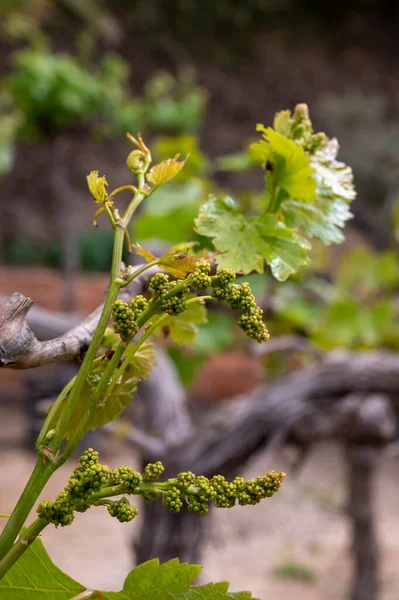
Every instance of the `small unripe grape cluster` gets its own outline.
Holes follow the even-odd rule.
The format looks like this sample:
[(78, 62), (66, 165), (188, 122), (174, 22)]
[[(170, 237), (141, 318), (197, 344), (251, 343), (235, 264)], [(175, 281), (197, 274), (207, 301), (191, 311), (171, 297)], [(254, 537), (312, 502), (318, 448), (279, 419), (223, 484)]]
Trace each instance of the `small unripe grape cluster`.
[(121, 523), (125, 522), (129, 522), (137, 516), (138, 512), (137, 508), (129, 503), (129, 501), (124, 497), (118, 500), (113, 501), (109, 504), (107, 508), (110, 515), (118, 519)]
[(162, 504), (167, 507), (170, 512), (176, 513), (180, 512), (180, 511), (183, 506), (183, 504), (180, 498), (181, 492), (177, 487), (173, 487), (169, 490), (163, 494), (163, 499)]
[(169, 276), (163, 273), (157, 273), (152, 277), (150, 281), (149, 286), (153, 293), (155, 297), (161, 298), (169, 292), (171, 288), (171, 283), (169, 279)]
[(37, 510), (39, 517), (57, 525), (65, 526), (72, 523), (75, 512), (85, 512), (91, 505), (107, 505), (109, 514), (122, 522), (132, 521), (139, 511), (124, 497), (113, 502), (108, 497), (123, 494), (141, 495), (145, 502), (150, 502), (162, 496), (162, 504), (173, 513), (178, 513), (186, 502), (188, 511), (200, 514), (207, 514), (211, 501), (218, 508), (232, 508), (237, 500), (240, 505), (257, 504), (262, 499), (271, 496), (280, 489), (285, 474), (271, 471), (266, 475), (245, 482), (243, 478), (237, 477), (230, 483), (221, 475), (216, 475), (209, 479), (204, 476), (197, 476), (190, 471), (178, 473), (177, 477), (163, 482), (157, 482), (164, 471), (161, 461), (147, 464), (141, 474), (124, 465), (110, 471), (108, 466), (99, 464), (98, 453), (92, 449), (88, 449), (79, 460), (79, 464), (74, 470), (65, 488), (53, 502), (48, 500), (41, 502)]
[(186, 308), (186, 298), (189, 292), (188, 286), (186, 289), (177, 291), (168, 298), (164, 298), (170, 293), (173, 292), (173, 288), (182, 283), (182, 280), (178, 280), (171, 282), (168, 275), (159, 273), (151, 278), (149, 286), (153, 292), (156, 299), (166, 299), (162, 303), (158, 312), (164, 312), (173, 315), (177, 315), (183, 312)]
[(147, 464), (143, 472), (143, 479), (146, 481), (155, 481), (161, 476), (164, 471), (164, 467), (160, 461), (156, 461), (158, 462)]
[(238, 494), (238, 501), (240, 505), (254, 505), (259, 503), (264, 498), (273, 496), (280, 488), (285, 475), (284, 473), (276, 473), (272, 470), (265, 476), (261, 476), (255, 479), (249, 480), (242, 486)]
[(117, 333), (119, 333), (122, 338), (126, 340), (133, 337), (137, 334), (139, 328), (136, 321), (135, 310), (131, 308), (128, 304), (120, 300), (116, 300), (113, 304), (112, 309), (112, 316), (114, 323), (114, 328)]
[(190, 486), (194, 484), (196, 477), (191, 471), (187, 471), (189, 472), (183, 472), (179, 473), (177, 477), (178, 487), (183, 490), (187, 490)]
[(242, 505), (257, 504), (261, 499), (272, 496), (280, 487), (285, 474), (270, 471), (267, 475), (245, 482), (243, 478), (237, 477), (230, 483), (221, 475), (216, 475), (209, 480), (206, 476), (196, 476), (190, 472), (180, 473), (175, 480), (169, 480), (172, 487), (163, 492), (163, 505), (173, 512), (179, 512), (183, 505), (182, 499), (186, 499), (188, 511), (206, 515), (209, 509), (209, 503), (213, 502), (217, 508), (232, 508), (237, 502)]
[(212, 279), (209, 275), (211, 268), (210, 263), (203, 261), (197, 261), (194, 266), (194, 271), (191, 273), (190, 278), (193, 287), (195, 287), (199, 290), (204, 290), (212, 286)]
[(131, 300), (129, 304), (129, 307), (132, 312), (134, 316), (134, 319), (137, 320), (141, 313), (148, 307), (148, 303), (147, 299), (143, 296), (142, 295), (138, 295), (132, 299)]
[(119, 468), (113, 469), (110, 473), (110, 484), (122, 486), (124, 492), (133, 494), (135, 493), (139, 493), (139, 487), (143, 480), (143, 476), (139, 473), (126, 466), (120, 466)]
[(259, 342), (267, 341), (270, 337), (267, 329), (263, 321), (263, 311), (257, 306), (255, 298), (248, 283), (245, 282), (239, 285), (232, 284), (234, 272), (229, 269), (221, 269), (214, 278), (213, 297), (219, 301), (226, 301), (230, 308), (242, 311), (238, 321), (239, 326), (247, 336)]
[(39, 518), (45, 519), (56, 526), (61, 525), (62, 527), (70, 525), (74, 520), (73, 506), (71, 503), (69, 494), (64, 491), (59, 494), (54, 502), (47, 500), (42, 501), (39, 505), (37, 511)]
[(169, 314), (170, 315), (176, 315), (180, 314), (185, 311), (187, 306), (186, 299), (187, 291), (180, 291), (175, 295), (168, 299), (162, 304), (161, 311)]

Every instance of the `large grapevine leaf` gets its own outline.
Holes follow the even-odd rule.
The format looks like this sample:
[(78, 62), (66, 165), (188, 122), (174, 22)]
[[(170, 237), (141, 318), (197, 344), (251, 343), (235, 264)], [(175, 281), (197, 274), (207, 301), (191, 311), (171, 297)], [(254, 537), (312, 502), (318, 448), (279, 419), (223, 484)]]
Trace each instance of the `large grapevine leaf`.
[(54, 565), (47, 553), (40, 539), (36, 539), (27, 550), (0, 581), (0, 596), (2, 600), (69, 600), (84, 590), (83, 586), (71, 578)]
[(312, 204), (308, 204), (294, 200), (288, 200), (282, 203), (281, 207), (281, 211), (288, 227), (297, 228), (309, 237), (318, 237), (324, 244), (328, 245), (332, 243), (340, 243), (344, 240), (344, 236), (341, 230), (345, 225), (346, 221), (353, 217), (346, 202), (340, 198), (330, 199), (319, 196)]
[(263, 272), (263, 264), (265, 260), (269, 264), (274, 275), (278, 280), (283, 281), (300, 267), (308, 264), (307, 251), (310, 247), (309, 243), (297, 234), (295, 230), (288, 228), (276, 215), (266, 214), (261, 217), (246, 219), (232, 199), (228, 198), (212, 198), (201, 207), (196, 223), (196, 231), (205, 236), (212, 237), (214, 246), (220, 253), (217, 260), (220, 267), (228, 267), (246, 274), (252, 271)]
[[(176, 558), (161, 565), (158, 559), (154, 559), (140, 565), (131, 571), (126, 578), (122, 590), (118, 592), (92, 591), (92, 598), (99, 600), (170, 600), (174, 598), (178, 600), (255, 600), (249, 592), (228, 593), (229, 584), (225, 582), (191, 587), (192, 583), (201, 571), (201, 566), (181, 563)], [(55, 566), (45, 550), (42, 541), (37, 538), (8, 572), (0, 581), (0, 596), (2, 600), (72, 600), (80, 596), (86, 589)]]
[(189, 589), (191, 584), (201, 571), (201, 567), (197, 565), (190, 565), (186, 563), (180, 563), (178, 559), (173, 559), (161, 565), (158, 559), (154, 559), (141, 564), (129, 573), (124, 583), (122, 592), (102, 592), (105, 600), (168, 600), (183, 593)]
[(175, 597), (175, 600), (229, 600), (233, 599), (238, 600), (256, 600), (250, 592), (228, 593), (229, 583), (227, 582), (220, 582), (218, 583), (211, 583), (201, 586), (194, 586), (182, 594)]
[[(149, 377), (152, 367), (156, 363), (155, 354), (151, 343), (144, 343), (138, 351), (130, 360), (128, 365), (110, 394), (106, 395), (96, 410), (93, 420), (88, 425), (88, 430), (100, 427), (111, 421), (116, 419), (129, 404), (137, 389), (138, 384), (141, 380)], [(104, 358), (95, 362), (87, 377), (82, 393), (82, 397), (77, 410), (75, 412), (67, 430), (67, 437), (73, 433), (91, 404), (95, 389), (101, 378), (108, 364), (108, 359)]]
[(160, 565), (158, 558), (139, 565), (127, 576), (122, 592), (101, 592), (106, 600), (169, 600), (173, 597), (177, 600), (257, 600), (248, 592), (228, 593), (228, 582), (213, 583), (202, 586), (189, 586), (201, 571), (201, 567), (179, 562), (177, 558)]

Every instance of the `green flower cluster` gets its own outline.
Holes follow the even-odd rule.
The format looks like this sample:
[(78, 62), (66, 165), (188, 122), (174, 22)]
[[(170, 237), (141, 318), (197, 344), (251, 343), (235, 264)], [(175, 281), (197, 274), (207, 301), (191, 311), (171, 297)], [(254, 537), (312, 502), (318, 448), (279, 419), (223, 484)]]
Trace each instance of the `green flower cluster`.
[(197, 261), (194, 266), (195, 268), (193, 272), (190, 277), (191, 282), (193, 287), (195, 287), (199, 290), (205, 290), (208, 288), (212, 287), (212, 279), (209, 274), (211, 269), (210, 263), (203, 261)]
[(245, 482), (243, 478), (237, 477), (230, 483), (221, 475), (216, 475), (210, 479), (203, 476), (196, 477), (192, 472), (179, 474), (172, 489), (174, 494), (167, 493), (166, 500), (164, 495), (164, 504), (173, 512), (178, 512), (181, 507), (176, 495), (178, 489), (182, 498), (186, 499), (188, 511), (205, 514), (209, 511), (209, 503), (213, 502), (217, 508), (232, 508), (238, 500), (239, 505), (257, 504), (264, 498), (272, 496), (281, 486), (285, 474), (270, 471), (267, 475)]
[(173, 315), (181, 314), (186, 308), (186, 298), (189, 292), (189, 288), (179, 289), (173, 294), (173, 288), (177, 288), (184, 281), (179, 279), (175, 281), (170, 281), (168, 275), (161, 273), (159, 273), (151, 278), (149, 286), (154, 294), (154, 298), (162, 301), (158, 312), (164, 312)]
[(57, 497), (54, 502), (46, 500), (39, 504), (37, 512), (40, 517), (45, 519), (56, 525), (66, 526), (73, 522), (74, 516), (74, 512), (85, 512), (91, 504), (90, 497), (97, 492), (99, 489), (108, 485), (110, 480), (110, 469), (105, 465), (100, 465), (98, 452), (90, 448), (79, 459), (79, 465), (74, 470), (65, 488)]
[(237, 502), (241, 505), (257, 504), (262, 499), (271, 496), (280, 489), (285, 474), (271, 471), (265, 476), (246, 481), (238, 476), (230, 483), (221, 475), (216, 475), (210, 479), (204, 476), (197, 476), (190, 471), (178, 473), (177, 477), (161, 482), (157, 481), (164, 471), (161, 461), (147, 464), (142, 474), (125, 466), (110, 470), (108, 466), (99, 464), (98, 453), (92, 449), (88, 449), (79, 460), (79, 464), (74, 470), (65, 488), (53, 502), (48, 500), (41, 502), (37, 510), (39, 517), (57, 525), (65, 526), (72, 523), (75, 512), (85, 512), (91, 505), (106, 505), (110, 515), (122, 522), (131, 521), (139, 511), (124, 497), (114, 501), (110, 497), (124, 494), (141, 495), (144, 501), (149, 502), (161, 497), (163, 505), (171, 512), (178, 513), (186, 502), (188, 511), (200, 514), (207, 514), (211, 501), (218, 508), (232, 508)]
[(180, 498), (181, 493), (178, 487), (172, 487), (171, 489), (163, 493), (163, 499), (162, 504), (167, 507), (170, 512), (175, 513), (179, 513), (183, 505), (183, 504)]
[(150, 281), (149, 286), (153, 293), (156, 298), (162, 298), (170, 291), (173, 286), (169, 280), (169, 276), (163, 273), (157, 273), (152, 277)]
[(138, 512), (137, 508), (129, 503), (129, 501), (124, 497), (116, 501), (110, 501), (110, 502), (107, 508), (108, 511), (111, 516), (117, 518), (121, 522), (128, 522), (132, 520), (137, 516)]
[(149, 283), (149, 288), (153, 294), (149, 304), (143, 296), (138, 296), (131, 300), (129, 304), (118, 300), (114, 302), (112, 312), (116, 332), (126, 341), (132, 338), (138, 332), (139, 326), (136, 320), (148, 306), (153, 307), (151, 313), (166, 313), (170, 315), (177, 315), (185, 311), (188, 299), (194, 288), (199, 291), (212, 288), (212, 298), (219, 301), (224, 301), (233, 309), (242, 312), (237, 323), (247, 336), (261, 342), (269, 340), (269, 334), (263, 320), (263, 311), (257, 306), (255, 298), (248, 283), (235, 284), (236, 274), (232, 269), (225, 268), (219, 269), (215, 275), (210, 276), (211, 266), (208, 261), (198, 260), (194, 265), (194, 270), (184, 279), (170, 280), (169, 274), (161, 273), (154, 274)]
[(139, 473), (135, 471), (128, 467), (120, 466), (119, 468), (115, 469), (110, 472), (110, 484), (120, 486), (122, 493), (126, 493), (135, 494), (140, 493), (140, 486), (143, 481), (143, 476)]
[(156, 462), (147, 464), (143, 472), (143, 479), (146, 481), (155, 481), (161, 476), (164, 471), (164, 468), (163, 464), (159, 461)]
[(122, 338), (126, 340), (133, 337), (137, 334), (139, 328), (135, 319), (134, 311), (130, 308), (128, 304), (120, 300), (116, 300), (112, 307), (112, 316), (114, 323), (115, 332), (119, 333)]
[(147, 307), (148, 303), (145, 297), (140, 294), (131, 300), (129, 304), (117, 299), (113, 304), (112, 309), (112, 316), (114, 323), (114, 328), (116, 332), (120, 334), (122, 338), (126, 340), (132, 338), (137, 334), (139, 327), (137, 323), (137, 319), (140, 315)]
[(270, 336), (266, 326), (263, 321), (263, 311), (257, 306), (255, 298), (248, 283), (245, 282), (239, 285), (231, 283), (235, 280), (235, 273), (230, 269), (220, 269), (213, 279), (213, 290), (212, 297), (219, 301), (225, 301), (232, 309), (242, 311), (238, 321), (238, 325), (248, 337), (254, 339), (260, 343), (268, 340)]

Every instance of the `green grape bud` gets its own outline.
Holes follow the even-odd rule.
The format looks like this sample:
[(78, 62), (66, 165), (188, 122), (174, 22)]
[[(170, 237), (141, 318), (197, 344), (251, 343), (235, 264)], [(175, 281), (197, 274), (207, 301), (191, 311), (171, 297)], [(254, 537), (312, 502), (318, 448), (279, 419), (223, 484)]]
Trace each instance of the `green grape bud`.
[(127, 161), (127, 165), (130, 171), (135, 175), (141, 174), (144, 172), (145, 164), (145, 157), (144, 153), (140, 150), (132, 150), (128, 156)]

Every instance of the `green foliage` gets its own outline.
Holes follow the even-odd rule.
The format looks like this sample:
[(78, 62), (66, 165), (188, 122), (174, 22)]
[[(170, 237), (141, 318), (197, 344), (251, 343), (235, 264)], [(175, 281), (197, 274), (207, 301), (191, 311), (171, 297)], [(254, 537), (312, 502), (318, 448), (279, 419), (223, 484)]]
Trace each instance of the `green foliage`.
[[(262, 128), (264, 139), (251, 150), (264, 165), (267, 206), (260, 216), (245, 217), (230, 198), (211, 198), (201, 209), (197, 222), (197, 232), (214, 240), (219, 266), (215, 269), (204, 257), (206, 251), (194, 242), (180, 244), (158, 257), (135, 243), (135, 250), (148, 262), (136, 269), (122, 265), (123, 248), (132, 249), (128, 228), (135, 210), (162, 185), (181, 173), (186, 161), (178, 161), (179, 153), (152, 166), (152, 154), (140, 135), (126, 135), (136, 148), (128, 156), (127, 165), (137, 184), (123, 185), (109, 192), (106, 178), (93, 170), (87, 178), (89, 189), (99, 207), (94, 218), (94, 224), (101, 213), (109, 219), (114, 235), (110, 284), (96, 329), (77, 376), (67, 384), (50, 410), (37, 441), (38, 461), (26, 488), (0, 539), (0, 578), (6, 575), (11, 600), (21, 597), (21, 579), (12, 579), (18, 567), (14, 562), (25, 553), (27, 582), (24, 590), (36, 593), (34, 580), (29, 577), (29, 559), (38, 543), (35, 539), (47, 524), (66, 526), (73, 522), (75, 512), (85, 512), (92, 506), (105, 506), (110, 515), (123, 523), (133, 520), (138, 512), (125, 495), (139, 495), (146, 503), (159, 499), (170, 512), (177, 513), (184, 507), (199, 515), (207, 514), (211, 503), (218, 508), (253, 505), (274, 495), (281, 487), (285, 474), (272, 471), (247, 481), (237, 476), (232, 482), (217, 473), (211, 479), (188, 471), (164, 481), (160, 481), (164, 468), (160, 461), (148, 464), (140, 474), (123, 465), (113, 470), (99, 463), (98, 452), (90, 448), (81, 457), (66, 486), (53, 501), (43, 500), (37, 508), (38, 518), (17, 541), (18, 533), (50, 475), (69, 458), (86, 432), (114, 420), (130, 402), (140, 380), (149, 376), (155, 357), (147, 338), (158, 329), (179, 343), (193, 342), (197, 324), (206, 321), (205, 300), (225, 302), (230, 309), (239, 312), (238, 325), (247, 337), (263, 343), (270, 337), (261, 310), (247, 281), (236, 282), (236, 272), (262, 271), (266, 260), (277, 279), (283, 280), (308, 262), (309, 241), (287, 223), (281, 207), (290, 200), (308, 205), (320, 197), (349, 202), (352, 186), (350, 169), (335, 162), (335, 151), (322, 133), (314, 136), (305, 106), (298, 106), (293, 116), (287, 111), (276, 116), (275, 130)], [(100, 598), (130, 600), (151, 594), (151, 598), (232, 598), (251, 599), (250, 593), (228, 594), (228, 583), (189, 587), (199, 570), (173, 561), (161, 566), (157, 561), (150, 561), (130, 573), (121, 592), (92, 592)], [(67, 103), (57, 87), (43, 88), (48, 100), (68, 107), (59, 121), (52, 122), (55, 129), (87, 114), (98, 99), (88, 83), (88, 95), (82, 105), (77, 101), (86, 86), (79, 82), (77, 64), (70, 72), (67, 60), (57, 64), (55, 81), (77, 93)], [(137, 295), (127, 302), (118, 299), (119, 293), (147, 270), (157, 266), (160, 270), (150, 280), (147, 296)], [(57, 594), (60, 584), (63, 592), (76, 583), (68, 579), (64, 583), (54, 576), (54, 566), (44, 568), (49, 559), (43, 554), (39, 585), (45, 585), (47, 575), (53, 573), (53, 581), (44, 589)], [(381, 286), (390, 287), (396, 283), (398, 274), (387, 259), (378, 264), (384, 271)], [(390, 307), (376, 298), (375, 319), (379, 323), (391, 319)], [(123, 215), (116, 204), (117, 194), (127, 190), (134, 194)], [(32, 108), (32, 96), (24, 97), (17, 85), (20, 100)], [(108, 81), (119, 81), (122, 72), (117, 70), (108, 75)], [(196, 170), (206, 169), (198, 151)], [(350, 314), (348, 298), (343, 298), (345, 311)], [(112, 315), (114, 332), (108, 327)], [(49, 72), (53, 73), (54, 64), (50, 63)], [(334, 322), (334, 310), (328, 317)]]
[[(62, 251), (60, 242), (56, 241), (45, 244), (36, 241), (26, 236), (13, 236), (7, 244), (5, 253), (7, 264), (14, 264), (19, 266), (32, 265), (48, 266), (55, 268), (60, 268), (62, 263)], [(112, 232), (98, 229), (96, 232), (90, 231), (79, 234), (76, 241), (79, 261), (79, 270), (87, 272), (107, 272), (110, 268), (113, 244), (113, 239)]]
[(54, 600), (55, 597), (60, 600), (69, 600), (84, 590), (84, 587), (75, 581), (55, 566), (49, 557), (40, 539), (36, 539), (29, 548), (19, 560), (0, 581), (0, 593), (2, 600)]
[[(228, 583), (223, 583), (192, 587), (191, 584), (199, 574), (201, 570), (200, 566), (181, 563), (176, 558), (161, 565), (156, 558), (138, 566), (129, 573), (120, 592), (111, 592), (103, 591), (96, 593), (93, 589), (93, 597), (108, 600), (140, 600), (147, 598), (154, 600), (166, 600), (173, 596), (177, 600), (191, 600), (199, 597), (205, 600), (226, 600), (233, 598), (244, 600), (250, 600), (253, 596), (248, 592), (242, 592), (238, 594), (228, 594)], [(2, 600), (40, 600), (53, 600), (57, 597), (61, 600), (70, 600), (87, 589), (68, 576), (55, 566), (49, 557), (40, 539), (36, 539), (25, 553), (0, 582), (0, 588)]]
[[(176, 558), (160, 566), (158, 559), (154, 559), (135, 568), (127, 577), (122, 592), (93, 592), (93, 598), (104, 598), (108, 600), (133, 600), (144, 598), (146, 594), (151, 594), (151, 599), (158, 600), (165, 600), (173, 595), (177, 600), (188, 600), (200, 597), (206, 600), (220, 600), (232, 598), (250, 600), (253, 596), (248, 592), (241, 592), (237, 594), (228, 593), (228, 583), (208, 584), (204, 586), (197, 586), (191, 587), (190, 583), (194, 580), (201, 570), (199, 566), (180, 563)], [(25, 600), (28, 593), (31, 600), (52, 600), (55, 596), (60, 599), (70, 600), (86, 589), (61, 571), (51, 561), (41, 541), (37, 538), (19, 564), (21, 569), (15, 566), (0, 583), (4, 600)]]
[(271, 188), (268, 191), (270, 201), (277, 185), (289, 197), (311, 203), (316, 199), (316, 183), (313, 177), (313, 170), (310, 165), (310, 159), (305, 153), (303, 148), (290, 139), (270, 128), (265, 129), (261, 124), (257, 129), (262, 131), (264, 140), (252, 145), (251, 151), (255, 159), (260, 161), (266, 171), (266, 186)]
[(246, 274), (254, 271), (263, 272), (263, 265), (265, 258), (271, 267), (273, 273), (276, 278), (283, 281), (291, 274), (296, 272), (299, 266), (307, 265), (309, 261), (306, 254), (310, 246), (306, 239), (299, 236), (296, 231), (287, 227), (276, 215), (269, 214), (248, 219), (241, 213), (232, 199), (228, 198), (212, 198), (201, 207), (196, 223), (197, 232), (205, 236), (212, 237), (215, 248), (219, 253), (217, 257), (218, 263), (221, 267), (228, 267)]
[(183, 156), (189, 155), (189, 159), (184, 168), (173, 182), (158, 191), (156, 196), (150, 197), (143, 206), (141, 213), (135, 221), (133, 233), (135, 238), (144, 241), (148, 239), (158, 239), (170, 243), (177, 243), (184, 239), (192, 239), (193, 233), (193, 224), (201, 203), (210, 190), (210, 184), (207, 177), (211, 164), (199, 148), (197, 139), (189, 134), (184, 136), (168, 137), (159, 138), (154, 145), (154, 154), (159, 160), (163, 160), (169, 156), (179, 153)]
[(397, 326), (397, 314), (396, 291), (399, 284), (399, 263), (395, 253), (387, 252), (378, 254), (364, 247), (359, 247), (345, 255), (339, 265), (332, 283), (324, 282), (322, 288), (323, 300), (318, 302), (314, 299), (308, 285), (313, 281), (306, 279), (278, 291), (275, 306), (278, 315), (287, 324), (306, 333), (313, 342), (324, 349), (339, 347), (355, 350), (367, 349), (380, 347), (399, 348), (399, 330)]
[(295, 562), (287, 562), (282, 563), (276, 567), (275, 571), (275, 575), (281, 579), (287, 579), (305, 582), (310, 583), (315, 580), (315, 574), (313, 570), (305, 565)]
[(309, 264), (308, 251), (311, 247), (308, 238), (318, 237), (326, 244), (333, 242), (338, 243), (343, 240), (341, 229), (351, 216), (348, 206), (355, 196), (351, 169), (336, 160), (338, 145), (336, 139), (330, 140), (323, 134), (314, 134), (306, 105), (298, 105), (293, 115), (287, 110), (276, 115), (273, 129), (259, 125), (257, 129), (263, 132), (263, 139), (250, 147), (250, 155), (255, 162), (259, 162), (265, 170), (266, 201), (261, 216), (248, 218), (241, 213), (231, 198), (218, 199), (212, 198), (201, 207), (195, 226), (198, 233), (211, 238), (218, 253), (217, 260), (219, 265), (232, 268), (245, 274), (254, 271), (263, 272), (265, 260), (274, 275), (279, 281), (284, 281), (301, 267)]
[(18, 113), (8, 106), (9, 102), (7, 98), (4, 98), (4, 103), (0, 96), (0, 109), (2, 114), (0, 116), (0, 177), (10, 169), (13, 163), (14, 155), (14, 147), (13, 143), (16, 131), (19, 125), (20, 119)]
[(60, 128), (82, 126), (94, 131), (96, 135), (114, 136), (129, 129), (154, 129), (173, 132), (196, 130), (201, 120), (206, 98), (203, 90), (195, 85), (192, 74), (183, 71), (177, 80), (167, 74), (160, 73), (147, 83), (144, 98), (131, 98), (127, 90), (129, 74), (128, 65), (117, 54), (107, 55), (98, 61), (96, 68), (89, 69), (73, 56), (54, 53), (46, 49), (27, 48), (14, 53), (14, 71), (4, 80), (4, 88), (8, 90), (14, 105), (21, 116), (18, 132), (21, 137), (28, 138), (55, 134)]
[[(130, 403), (141, 380), (149, 377), (152, 367), (156, 361), (152, 344), (144, 343), (138, 351), (130, 358), (126, 359), (123, 371), (118, 378), (117, 371), (113, 372), (114, 377), (107, 388), (101, 403), (97, 408), (93, 418), (89, 423), (86, 431), (98, 428), (111, 421), (115, 420)], [(92, 404), (96, 388), (109, 363), (112, 352), (110, 356), (106, 355), (98, 358), (94, 363), (86, 378), (82, 394), (82, 400), (68, 425), (66, 432), (66, 437), (72, 437), (83, 416)], [(51, 420), (48, 429), (55, 429), (60, 418), (67, 398), (58, 407)]]

